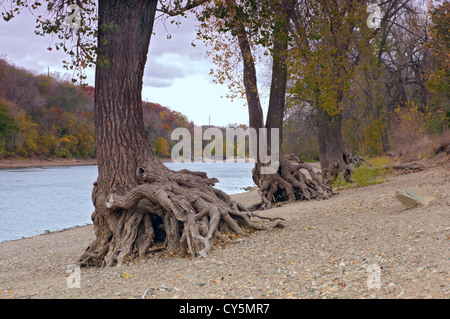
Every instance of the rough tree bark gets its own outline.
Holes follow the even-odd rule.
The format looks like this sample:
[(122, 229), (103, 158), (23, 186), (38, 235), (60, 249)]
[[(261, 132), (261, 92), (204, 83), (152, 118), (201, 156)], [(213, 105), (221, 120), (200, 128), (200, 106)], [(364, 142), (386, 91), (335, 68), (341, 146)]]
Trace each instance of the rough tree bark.
[(319, 107), (317, 107), (318, 119), (318, 131), (319, 153), (319, 158), (322, 170), (322, 179), (328, 182), (333, 178), (341, 174), (348, 180), (353, 170), (352, 163), (352, 156), (345, 148), (341, 129), (342, 117), (340, 114), (332, 116), (329, 115), (326, 111)]
[(92, 216), (96, 238), (79, 259), (80, 264), (86, 266), (107, 266), (120, 265), (128, 258), (142, 256), (155, 249), (162, 249), (169, 253), (178, 251), (182, 254), (206, 256), (216, 240), (225, 240), (227, 231), (245, 236), (244, 228), (263, 229), (251, 219), (255, 215), (239, 204), (232, 201), (226, 193), (212, 187), (218, 180), (208, 178), (205, 173), (183, 170), (176, 172), (169, 169), (156, 157), (147, 140), (143, 122), (141, 93), (144, 70), (151, 36), (157, 1), (140, 0), (126, 1), (99, 0), (99, 11), (98, 45), (100, 54), (108, 59), (108, 65), (96, 68), (95, 85), (95, 120), (98, 167), (98, 179), (94, 184), (92, 198), (95, 209)]
[[(325, 183), (317, 176), (312, 167), (294, 156), (286, 156), (282, 151), (282, 129), (284, 112), (287, 77), (287, 60), (289, 12), (293, 3), (288, 0), (281, 0), (280, 7), (281, 27), (277, 36), (275, 36), (272, 51), (273, 58), (272, 71), (272, 79), (270, 91), (269, 105), (266, 123), (264, 126), (264, 119), (257, 87), (256, 69), (245, 27), (242, 23), (236, 22), (236, 32), (243, 61), (244, 82), (249, 110), (250, 127), (256, 128), (259, 142), (259, 128), (267, 128), (267, 136), (271, 136), (271, 129), (278, 129), (279, 135), (279, 148), (275, 151), (279, 153), (278, 170), (273, 174), (262, 174), (260, 169), (264, 166), (258, 155), (252, 173), (253, 180), (258, 187), (262, 202), (251, 209), (270, 209), (274, 203), (317, 198), (328, 198), (333, 194), (332, 187)], [(268, 139), (268, 156), (273, 150), (270, 139)], [(236, 6), (235, 0), (228, 0), (228, 6)]]

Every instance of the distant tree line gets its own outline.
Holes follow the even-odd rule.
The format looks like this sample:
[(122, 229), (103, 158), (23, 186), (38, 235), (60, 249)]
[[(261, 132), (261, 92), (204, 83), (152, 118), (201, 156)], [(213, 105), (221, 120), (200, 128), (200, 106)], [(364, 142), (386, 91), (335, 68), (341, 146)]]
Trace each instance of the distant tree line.
[[(450, 52), (450, 1), (430, 3), (419, 1), (406, 1), (380, 22), (382, 28), (363, 30), (364, 22), (368, 15), (365, 11), (365, 6), (352, 6), (352, 1), (342, 1), (342, 7), (336, 8), (327, 1), (304, 1), (295, 12), (292, 25), (294, 41), (291, 49), (290, 74), (287, 103), (288, 108), (285, 114), (283, 147), (286, 153), (293, 153), (306, 160), (319, 160), (320, 131), (324, 109), (331, 118), (339, 118), (344, 143), (349, 153), (364, 156), (377, 156), (387, 152), (402, 156), (409, 152), (409, 160), (419, 155), (414, 148), (425, 139), (440, 135), (449, 128), (450, 120)], [(309, 22), (307, 30), (303, 29), (302, 19)]]
[(0, 157), (13, 156), (28, 157), (32, 156), (47, 157), (51, 156), (62, 157), (87, 157), (95, 155), (93, 107), (92, 89), (78, 87), (62, 79), (58, 76), (54, 77), (47, 75), (36, 75), (24, 69), (13, 66), (4, 59), (0, 59)]
[[(25, 69), (17, 67), (9, 63), (4, 59), (0, 59), (0, 158), (7, 157), (57, 157), (64, 158), (95, 157), (94, 106), (94, 88), (89, 86), (82, 87), (74, 84), (69, 80), (63, 78), (58, 74), (46, 74), (36, 75)], [(172, 147), (178, 142), (171, 139), (171, 133), (173, 129), (181, 127), (189, 129), (194, 143), (194, 123), (181, 113), (156, 103), (142, 101), (145, 128), (148, 138), (157, 156), (161, 158), (168, 158)], [(236, 149), (236, 155), (241, 157), (248, 156), (248, 138), (245, 147), (245, 154), (237, 154), (238, 145), (233, 145)], [(231, 124), (227, 127), (248, 129), (246, 125)], [(223, 147), (225, 152), (227, 142), (224, 138)], [(210, 141), (202, 141), (202, 150), (206, 144)], [(212, 126), (203, 126), (202, 133), (207, 129)], [(225, 138), (225, 127), (220, 127)], [(201, 157), (203, 154), (195, 154)]]
[[(36, 75), (25, 69), (17, 67), (9, 63), (4, 59), (0, 59), (0, 158), (7, 156), (18, 157), (58, 157), (62, 158), (75, 157), (95, 157), (94, 108), (94, 88), (89, 86), (84, 87), (75, 85), (57, 74), (46, 74)], [(194, 126), (184, 115), (158, 104), (143, 101), (143, 110), (145, 125), (149, 140), (153, 146), (158, 157), (169, 157), (171, 148), (175, 142), (170, 140), (170, 131), (177, 127), (186, 127), (192, 131)]]

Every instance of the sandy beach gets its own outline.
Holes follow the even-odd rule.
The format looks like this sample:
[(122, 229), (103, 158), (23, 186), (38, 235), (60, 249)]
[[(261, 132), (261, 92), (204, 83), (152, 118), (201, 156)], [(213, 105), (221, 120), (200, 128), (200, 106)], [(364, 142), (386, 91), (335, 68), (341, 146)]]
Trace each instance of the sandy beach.
[[(166, 257), (156, 254), (113, 268), (81, 268), (79, 289), (67, 284), (71, 273), (67, 267), (75, 262), (94, 238), (93, 226), (89, 225), (24, 239), (0, 243), (0, 298), (141, 298), (145, 293), (145, 298), (366, 298), (433, 298), (448, 299), (450, 295), (449, 259), (450, 227), (450, 165), (447, 157), (428, 162), (424, 171), (396, 176), (388, 175), (384, 183), (341, 191), (329, 200), (296, 202), (258, 213), (266, 216), (283, 217), (286, 227), (276, 227), (254, 233), (210, 252), (207, 258)], [(428, 206), (407, 210), (394, 196), (396, 189), (420, 190), (435, 198)], [(252, 191), (232, 196), (234, 199), (247, 205), (258, 201), (257, 192)]]
[(43, 159), (33, 158), (27, 159), (13, 158), (8, 159), (0, 159), (0, 169), (20, 168), (35, 167), (58, 166), (71, 166), (92, 165), (96, 165), (97, 163), (96, 159), (94, 158), (77, 159), (73, 158), (69, 159), (57, 158), (51, 158)]

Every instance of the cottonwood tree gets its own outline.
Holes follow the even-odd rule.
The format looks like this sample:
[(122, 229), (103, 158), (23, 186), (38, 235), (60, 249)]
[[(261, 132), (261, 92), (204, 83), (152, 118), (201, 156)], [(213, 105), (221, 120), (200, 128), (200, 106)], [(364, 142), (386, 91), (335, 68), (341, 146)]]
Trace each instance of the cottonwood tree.
[[(236, 58), (235, 51), (240, 52), (238, 59), (242, 66), (242, 83), (241, 92), (245, 95), (248, 106), (250, 127), (257, 130), (259, 139), (260, 129), (267, 129), (268, 151), (278, 153), (279, 161), (276, 165), (275, 171), (269, 174), (261, 172), (267, 166), (258, 155), (251, 176), (258, 187), (262, 202), (254, 208), (270, 208), (275, 203), (286, 201), (290, 202), (300, 199), (329, 198), (333, 192), (331, 187), (320, 179), (311, 166), (305, 163), (295, 156), (288, 156), (283, 153), (281, 148), (283, 136), (282, 132), (286, 93), (288, 52), (290, 33), (289, 27), (291, 15), (297, 2), (291, 0), (263, 1), (246, 1), (226, 0), (215, 2), (213, 6), (206, 7), (200, 16), (203, 29), (202, 38), (213, 47), (217, 54), (212, 54), (213, 60), (219, 67), (218, 77), (219, 81), (232, 80), (235, 63), (229, 62)], [(271, 58), (271, 78), (267, 117), (265, 122), (258, 90), (255, 51), (257, 46), (268, 49), (267, 53)], [(279, 138), (277, 147), (269, 137), (273, 130), (277, 130)], [(223, 41), (223, 34), (231, 35), (227, 39), (228, 43)], [(231, 87), (235, 86), (237, 81), (231, 81)]]
[(382, 33), (381, 42), (385, 41), (388, 33), (389, 19), (410, 1), (386, 1), (381, 4), (379, 17), (380, 27), (371, 29), (367, 23), (370, 17), (367, 11), (369, 1), (345, 0), (334, 1), (318, 0), (311, 1), (304, 0), (294, 7), (292, 18), (292, 35), (294, 39), (291, 58), (290, 79), (293, 83), (291, 93), (308, 106), (315, 107), (317, 114), (317, 126), (319, 149), (319, 157), (322, 169), (322, 176), (326, 182), (340, 174), (349, 180), (353, 168), (352, 163), (359, 160), (351, 155), (344, 144), (342, 129), (343, 116), (352, 94), (357, 83), (356, 79), (357, 71), (361, 69), (371, 69), (373, 61), (367, 57), (376, 54), (376, 46), (372, 43), (376, 36)]
[(430, 32), (430, 37), (426, 46), (430, 49), (434, 65), (428, 72), (428, 76), (426, 86), (433, 95), (430, 102), (443, 109), (446, 115), (447, 121), (447, 128), (450, 122), (450, 56), (450, 42), (449, 38), (450, 20), (450, 1), (442, 1), (441, 3), (437, 2), (432, 6), (429, 9), (431, 16), (432, 26)]
[[(132, 0), (128, 1), (98, 0), (98, 7), (94, 2), (86, 1), (76, 2), (82, 11), (80, 28), (73, 30), (64, 25), (66, 3), (59, 1), (49, 2), (48, 10), (50, 18), (41, 23), (38, 16), (38, 29), (43, 33), (57, 34), (62, 40), (62, 48), (72, 51), (76, 69), (95, 64), (95, 127), (98, 176), (93, 188), (92, 199), (95, 208), (92, 217), (96, 237), (79, 259), (80, 265), (105, 266), (121, 265), (127, 258), (142, 256), (155, 249), (161, 249), (167, 252), (205, 256), (217, 240), (226, 240), (226, 233), (246, 235), (245, 229), (263, 229), (251, 218), (256, 216), (223, 192), (213, 187), (218, 181), (201, 172), (182, 170), (177, 172), (169, 169), (157, 158), (148, 141), (144, 126), (141, 95), (144, 68), (146, 63), (158, 2), (154, 0)], [(25, 7), (33, 9), (39, 7), (39, 2), (13, 1), (13, 5), (2, 14), (8, 20)], [(182, 12), (196, 5), (196, 1), (189, 1), (184, 5), (179, 1), (170, 10), (166, 5), (165, 10)], [(81, 45), (83, 36), (94, 38), (88, 45)], [(70, 43), (71, 36), (77, 37), (71, 50)], [(88, 24), (98, 21), (98, 28)]]
[[(444, 75), (437, 61), (448, 61), (448, 53), (433, 44), (437, 42), (446, 43), (444, 31), (438, 37), (435, 31), (439, 28), (440, 22), (434, 18), (437, 11), (450, 6), (438, 2), (429, 4), (428, 9), (425, 2), (418, 0), (412, 1), (388, 21), (389, 25), (383, 43), (379, 50), (377, 61), (380, 66), (379, 75), (371, 79), (371, 83), (377, 83), (383, 93), (380, 101), (383, 105), (383, 111), (387, 115), (383, 122), (386, 128), (385, 142), (392, 152), (406, 159), (417, 158), (418, 150), (411, 145), (427, 136), (440, 134), (449, 126), (445, 121), (445, 109), (449, 101), (434, 86), (437, 74)], [(441, 88), (445, 88), (445, 76), (443, 79)], [(445, 17), (442, 22), (446, 21)]]
[[(291, 78), (296, 82), (293, 91), (301, 100), (311, 101), (317, 112), (319, 155), (323, 179), (329, 180), (340, 173), (348, 179), (352, 171), (351, 156), (345, 147), (341, 129), (342, 123), (342, 109), (350, 87), (348, 84), (352, 76), (351, 65), (354, 60), (352, 53), (352, 41), (356, 27), (360, 29), (365, 21), (361, 19), (365, 10), (361, 4), (351, 0), (345, 1), (328, 2), (320, 1), (306, 1), (294, 11), (293, 25), (295, 30), (296, 46), (292, 51), (296, 53), (295, 58), (291, 66)], [(303, 23), (308, 20), (308, 24)]]

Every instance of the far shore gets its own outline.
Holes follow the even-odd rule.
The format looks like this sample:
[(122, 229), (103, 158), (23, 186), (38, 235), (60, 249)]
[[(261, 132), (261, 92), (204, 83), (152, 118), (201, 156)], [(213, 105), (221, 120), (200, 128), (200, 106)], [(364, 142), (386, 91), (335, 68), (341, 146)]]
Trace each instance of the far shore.
[[(59, 166), (80, 166), (97, 165), (97, 160), (94, 158), (47, 158), (43, 159), (35, 158), (8, 158), (6, 159), (0, 159), (0, 169), (24, 168), (33, 167)], [(173, 162), (170, 158), (168, 159), (159, 159), (163, 162)]]
[[(94, 158), (46, 158), (42, 159), (38, 158), (4, 158), (0, 160), (0, 169), (26, 168), (33, 167), (61, 166), (78, 166), (97, 165), (97, 160)], [(239, 159), (233, 159), (225, 160), (225, 162), (254, 162), (253, 158), (241, 158), (243, 159), (237, 158)], [(160, 158), (161, 161), (165, 163), (169, 162), (173, 162), (171, 158)], [(205, 158), (204, 162), (214, 162), (214, 160), (206, 159)]]
[(35, 158), (8, 158), (4, 159), (0, 159), (0, 169), (22, 168), (33, 167), (59, 166), (77, 166), (96, 165), (97, 163), (96, 158), (64, 158), (66, 159), (58, 158), (47, 158), (43, 159)]

